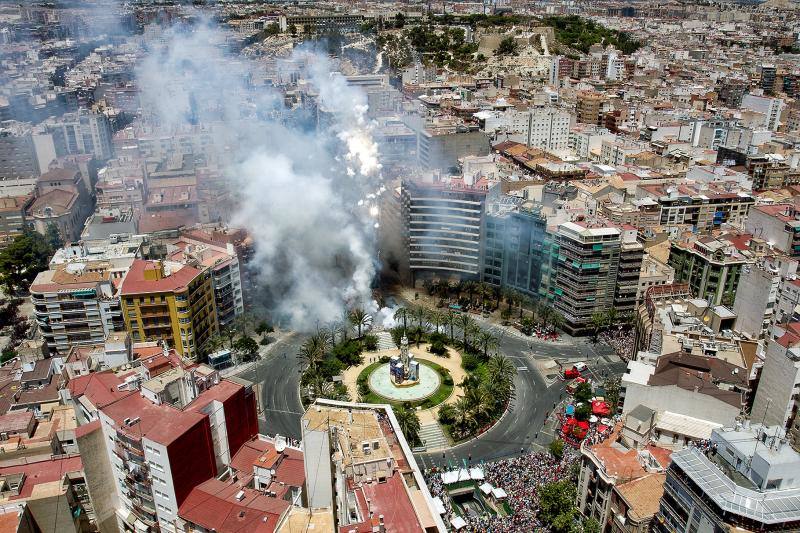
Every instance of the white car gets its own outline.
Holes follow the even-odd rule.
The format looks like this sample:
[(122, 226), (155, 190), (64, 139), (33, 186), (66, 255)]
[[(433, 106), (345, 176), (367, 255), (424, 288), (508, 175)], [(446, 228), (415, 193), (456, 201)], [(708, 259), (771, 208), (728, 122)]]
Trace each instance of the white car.
[(587, 364), (584, 362), (578, 362), (573, 365), (573, 368), (580, 372), (585, 372), (588, 368)]

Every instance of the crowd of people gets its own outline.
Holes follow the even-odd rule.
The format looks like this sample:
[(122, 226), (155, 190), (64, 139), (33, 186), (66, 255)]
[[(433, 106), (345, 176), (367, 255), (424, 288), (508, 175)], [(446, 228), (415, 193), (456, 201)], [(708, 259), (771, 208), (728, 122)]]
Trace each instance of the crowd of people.
[[(507, 502), (513, 512), (506, 517), (501, 514), (493, 515), (489, 513), (477, 514), (469, 512), (458, 513), (468, 524), (461, 531), (476, 533), (506, 533), (529, 532), (544, 529), (538, 518), (539, 504), (538, 490), (545, 484), (562, 480), (570, 475), (571, 466), (577, 462), (579, 451), (565, 447), (562, 459), (558, 459), (551, 454), (542, 452), (529, 453), (518, 457), (500, 460), (483, 464), (484, 480), (494, 487), (502, 488), (507, 493)], [(447, 495), (446, 487), (441, 480), (441, 470), (430, 469), (425, 472), (426, 481), (433, 496), (441, 499), (445, 508), (444, 520), (449, 523), (456, 514)]]
[(611, 329), (600, 333), (599, 338), (609, 344), (615, 351), (618, 356), (625, 361), (631, 360), (634, 356), (635, 338), (633, 331), (628, 328), (619, 328), (617, 329)]

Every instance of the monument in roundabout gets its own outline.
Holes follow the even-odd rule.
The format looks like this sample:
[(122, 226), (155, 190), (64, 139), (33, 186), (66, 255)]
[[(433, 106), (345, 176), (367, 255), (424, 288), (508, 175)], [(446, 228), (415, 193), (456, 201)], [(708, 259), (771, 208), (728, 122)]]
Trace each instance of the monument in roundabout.
[(441, 378), (437, 371), (416, 359), (409, 349), (408, 340), (405, 335), (401, 338), (400, 354), (392, 356), (389, 363), (383, 364), (370, 374), (368, 383), (373, 392), (389, 400), (401, 402), (423, 400), (436, 392), (441, 384)]

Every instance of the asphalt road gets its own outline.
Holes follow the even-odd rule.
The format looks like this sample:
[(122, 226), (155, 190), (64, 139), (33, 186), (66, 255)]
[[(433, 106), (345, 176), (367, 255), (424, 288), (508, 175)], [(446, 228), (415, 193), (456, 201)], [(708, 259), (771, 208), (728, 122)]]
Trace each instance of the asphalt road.
[(300, 421), (303, 411), (299, 395), (299, 381), (301, 365), (297, 357), (300, 346), (305, 338), (301, 335), (295, 334), (276, 342), (267, 355), (252, 368), (237, 375), (254, 383), (260, 383), (260, 396), (262, 412), (259, 418), (259, 431), (263, 434), (273, 435), (277, 434), (297, 439), (301, 439)]
[[(517, 368), (514, 397), (507, 411), (497, 424), (478, 438), (442, 452), (417, 454), (417, 459), (425, 466), (455, 464), (508, 457), (548, 444), (552, 437), (542, 432), (545, 416), (564, 395), (565, 383), (558, 380), (553, 383), (540, 374), (534, 362), (538, 359), (554, 359), (568, 366), (577, 361), (585, 361), (589, 366), (589, 374), (600, 382), (606, 374), (624, 372), (625, 366), (607, 345), (590, 343), (587, 339), (571, 339), (566, 343), (547, 342), (507, 333), (501, 328), (487, 327), (499, 337), (498, 351), (511, 359)], [(243, 378), (261, 385), (260, 391), (262, 412), (259, 422), (260, 431), (265, 434), (277, 434), (300, 439), (300, 419), (303, 412), (298, 389), (300, 365), (296, 355), (304, 339), (303, 335), (293, 335), (277, 342), (264, 357), (252, 368), (238, 375)]]
[(489, 327), (499, 338), (498, 351), (511, 359), (517, 368), (514, 397), (507, 411), (497, 424), (477, 438), (444, 451), (417, 454), (416, 458), (424, 467), (473, 464), (481, 460), (485, 461), (517, 455), (548, 444), (553, 437), (542, 432), (546, 416), (565, 395), (565, 382), (548, 380), (538, 371), (535, 363), (536, 359), (554, 359), (561, 362), (566, 366), (578, 361), (585, 361), (589, 367), (589, 373), (600, 381), (610, 373), (621, 374), (626, 366), (607, 345), (590, 343), (585, 339), (570, 339), (569, 344), (547, 342), (506, 333), (501, 328)]

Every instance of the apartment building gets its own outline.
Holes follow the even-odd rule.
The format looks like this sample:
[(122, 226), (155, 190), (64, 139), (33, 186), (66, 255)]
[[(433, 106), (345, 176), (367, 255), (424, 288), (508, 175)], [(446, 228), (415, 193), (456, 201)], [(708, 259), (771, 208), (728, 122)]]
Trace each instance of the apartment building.
[(59, 138), (59, 144), (63, 146), (67, 154), (91, 154), (100, 160), (112, 158), (113, 154), (112, 136), (110, 122), (104, 114), (83, 109), (74, 113), (67, 113), (57, 119), (51, 119), (46, 122), (48, 132)]
[(604, 106), (607, 102), (607, 96), (600, 93), (588, 91), (582, 91), (577, 94), (576, 107), (577, 123), (588, 124), (602, 125), (602, 111)]
[(745, 222), (745, 230), (752, 234), (771, 243), (779, 251), (793, 257), (800, 257), (800, 213), (796, 205), (792, 204), (780, 204), (755, 206), (751, 211), (749, 216)]
[(764, 338), (775, 316), (782, 282), (789, 281), (797, 276), (798, 260), (784, 256), (758, 258), (756, 263), (743, 269), (740, 275), (739, 284), (733, 306), (733, 310), (737, 317), (736, 322), (736, 331), (754, 339)]
[(33, 199), (33, 195), (25, 195), (21, 196), (10, 196), (0, 197), (0, 248), (11, 242), (17, 236), (21, 234), (27, 226), (26, 219), (26, 212)]
[(742, 110), (747, 110), (764, 115), (760, 125), (771, 131), (777, 131), (780, 121), (781, 114), (785, 106), (784, 100), (777, 98), (771, 98), (759, 96), (751, 94), (747, 94), (742, 97), (741, 106)]
[(459, 159), (466, 156), (484, 156), (490, 154), (491, 148), (488, 136), (476, 126), (469, 126), (459, 123), (446, 122), (446, 123), (432, 123), (416, 128), (417, 136), (417, 156), (419, 165), (425, 169), (438, 169), (446, 171), (457, 167)]
[(743, 227), (756, 201), (752, 195), (743, 191), (733, 191), (717, 185), (692, 186), (683, 184), (666, 186), (662, 185), (646, 185), (638, 187), (640, 194), (657, 201), (660, 208), (659, 224), (668, 228), (690, 227), (697, 234), (708, 234), (726, 224)]
[(553, 236), (550, 284), (547, 295), (554, 307), (565, 316), (565, 329), (572, 334), (581, 333), (589, 330), (593, 313), (613, 307), (623, 314), (634, 310), (643, 253), (643, 248), (636, 240), (637, 231), (633, 228), (619, 228), (600, 222), (595, 223), (583, 221), (560, 224)]
[(447, 530), (390, 406), (384, 406), (327, 400), (317, 400), (306, 412), (301, 421), (307, 498), (309, 509), (335, 516), (340, 531), (422, 531), (443, 533)]
[(612, 434), (603, 441), (593, 444), (582, 444), (581, 451), (577, 507), (583, 516), (596, 519), (600, 525), (601, 531), (610, 531), (616, 533), (646, 533), (658, 507), (653, 504), (661, 497), (671, 454), (670, 450), (649, 444), (638, 448), (625, 446), (619, 439), (623, 424), (619, 423)]
[(211, 272), (209, 268), (200, 269), (170, 261), (146, 261), (136, 259), (133, 263), (122, 284), (120, 291), (125, 326), (134, 342), (149, 340), (165, 340), (183, 356), (192, 359), (197, 359), (204, 343), (219, 328), (214, 307), (214, 295)]
[(190, 235), (184, 235), (177, 241), (168, 246), (168, 259), (201, 269), (209, 268), (211, 272), (217, 318), (220, 327), (225, 327), (232, 323), (235, 318), (244, 312), (240, 264), (233, 245), (229, 243), (225, 247), (206, 243), (201, 240), (192, 239)]
[(31, 301), (34, 307), (34, 315), (49, 354), (66, 356), (71, 347), (101, 343), (111, 332), (124, 330), (123, 315), (116, 284), (124, 275), (126, 268), (114, 268), (110, 263), (101, 261), (88, 261), (62, 264), (38, 274), (30, 287)]
[(714, 430), (711, 437), (712, 451), (704, 453), (701, 448), (690, 447), (673, 452), (653, 530), (658, 533), (704, 531), (790, 531), (800, 528), (800, 456), (785, 443), (785, 434), (778, 428), (746, 423), (744, 427), (731, 427)]
[(433, 276), (462, 279), (478, 279), (480, 275), (482, 241), (484, 230), (484, 207), (489, 191), (489, 184), (484, 180), (471, 184), (459, 178), (445, 178), (437, 181), (404, 180), (401, 189), (401, 208), (409, 266), (414, 282), (421, 278)]
[(739, 283), (739, 279), (743, 266), (755, 264), (756, 256), (742, 240), (734, 235), (722, 235), (718, 237), (689, 238), (671, 243), (670, 253), (668, 264), (675, 269), (675, 281), (688, 283), (693, 293), (699, 298), (708, 300), (715, 304), (733, 305)]
[(517, 110), (499, 111), (481, 111), (475, 115), (483, 131), (497, 140), (521, 142), (528, 146), (550, 151), (560, 151), (567, 150), (569, 146), (569, 140), (571, 116), (568, 112), (554, 108), (536, 108), (524, 111)]
[(257, 433), (256, 403), (254, 394), (248, 383), (220, 379), (216, 372), (205, 366), (184, 366), (174, 352), (149, 357), (131, 370), (115, 373), (110, 371), (78, 377), (70, 382), (69, 387), (76, 415), (80, 421), (78, 444), (82, 456), (94, 458), (86, 473), (89, 493), (102, 531), (136, 532), (145, 531), (178, 532), (179, 510), (195, 487), (216, 477), (230, 465), (232, 456)]
[(766, 347), (766, 352), (751, 412), (755, 420), (763, 421), (764, 424), (786, 428), (790, 427), (794, 424), (797, 417), (798, 407), (796, 400), (800, 392), (800, 328), (797, 323), (791, 323), (775, 329), (784, 332), (769, 342)]

